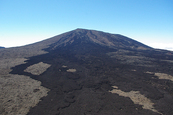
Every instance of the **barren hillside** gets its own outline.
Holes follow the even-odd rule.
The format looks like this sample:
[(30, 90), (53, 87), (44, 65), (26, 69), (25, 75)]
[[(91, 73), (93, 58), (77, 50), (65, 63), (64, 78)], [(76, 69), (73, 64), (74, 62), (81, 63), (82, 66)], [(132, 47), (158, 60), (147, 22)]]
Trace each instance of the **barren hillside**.
[(0, 49), (0, 97), (0, 114), (5, 115), (68, 115), (172, 115), (173, 113), (173, 65), (173, 52), (165, 50), (157, 50), (132, 39), (118, 34), (112, 34), (94, 30), (78, 29), (63, 34), (32, 44), (20, 47)]

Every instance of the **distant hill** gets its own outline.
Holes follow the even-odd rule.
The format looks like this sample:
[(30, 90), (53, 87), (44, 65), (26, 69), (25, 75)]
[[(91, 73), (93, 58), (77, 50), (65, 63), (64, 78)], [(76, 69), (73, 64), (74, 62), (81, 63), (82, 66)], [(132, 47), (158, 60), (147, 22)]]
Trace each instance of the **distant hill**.
[(0, 49), (2, 48), (6, 48), (5, 47), (1, 47), (0, 45)]
[(173, 115), (173, 52), (165, 50), (155, 49), (137, 41), (119, 34), (113, 34), (100, 31), (83, 29), (76, 29), (33, 44), (30, 44), (25, 46), (12, 48), (5, 48), (0, 50), (0, 114), (21, 115), (100, 115)]
[(103, 46), (105, 46), (118, 49), (120, 48), (133, 49), (151, 49), (151, 47), (150, 47), (132, 39), (119, 34), (114, 34), (106, 33), (101, 31), (91, 30), (81, 29), (77, 29), (72, 31), (71, 31), (67, 33), (63, 34), (63, 37), (59, 38), (61, 36), (56, 36), (51, 39), (50, 39), (46, 41), (52, 40), (56, 40), (58, 41), (54, 43), (54, 48), (58, 46), (68, 46), (74, 42), (78, 42), (78, 44), (83, 43), (92, 43), (97, 44)]

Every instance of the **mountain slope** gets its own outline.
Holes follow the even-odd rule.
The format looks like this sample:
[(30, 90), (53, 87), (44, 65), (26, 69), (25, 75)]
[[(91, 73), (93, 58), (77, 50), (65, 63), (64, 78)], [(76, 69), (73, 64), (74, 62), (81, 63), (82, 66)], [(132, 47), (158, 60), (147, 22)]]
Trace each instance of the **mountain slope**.
[[(69, 32), (67, 32), (62, 34), (36, 43), (20, 47), (10, 48), (6, 48), (5, 50), (1, 50), (0, 53), (0, 57), (6, 58), (11, 57), (28, 57), (32, 56), (47, 53), (42, 49), (48, 48), (49, 46), (54, 44), (54, 47), (64, 44), (64, 45), (73, 41), (76, 36), (77, 40), (78, 38), (82, 39), (82, 36), (84, 39), (82, 40), (87, 40), (94, 43), (98, 44), (115, 48), (122, 48), (141, 49), (151, 49), (151, 48), (143, 44), (131, 39), (121, 35), (115, 34), (111, 34), (93, 30), (77, 29)], [(13, 55), (14, 54), (16, 55)]]
[(80, 39), (82, 41), (95, 43), (100, 45), (107, 46), (115, 48), (133, 48), (131, 49), (135, 48), (138, 49), (142, 48), (146, 49), (150, 49), (149, 47), (143, 44), (129, 38), (125, 37), (121, 35), (105, 33), (103, 32), (92, 30), (77, 29), (68, 33), (67, 34), (65, 37), (60, 38), (57, 45), (59, 45), (63, 44), (65, 46), (66, 44), (70, 44), (74, 42), (75, 41)]
[[(83, 115), (87, 114), (98, 115), (109, 115), (114, 114), (127, 115), (131, 114), (136, 115), (155, 115), (164, 114), (171, 115), (173, 108), (173, 100), (172, 96), (173, 84), (172, 80), (173, 72), (173, 52), (162, 50), (156, 50), (136, 41), (121, 35), (111, 34), (93, 30), (77, 29), (54, 37), (40, 42), (22, 47), (0, 50), (1, 65), (0, 74), (1, 80), (7, 81), (16, 79), (16, 77), (22, 77), (27, 78), (28, 83), (25, 85), (18, 85), (18, 89), (25, 87), (23, 91), (18, 91), (14, 97), (17, 101), (7, 97), (0, 101), (2, 101), (4, 105), (0, 106), (1, 114), (7, 112), (6, 106), (7, 108), (22, 108), (19, 110), (12, 109), (10, 112), (14, 114), (19, 113), (31, 115), (39, 115), (37, 114), (46, 115)], [(15, 87), (19, 82), (15, 81), (16, 85), (11, 85), (6, 82), (2, 87), (8, 86), (16, 91)], [(7, 68), (9, 63), (11, 68)], [(9, 106), (12, 102), (14, 106)], [(19, 61), (13, 62), (14, 59)], [(1, 89), (1, 93), (5, 90)], [(26, 101), (29, 105), (25, 105)], [(20, 102), (20, 106), (16, 104)], [(41, 98), (40, 102), (37, 101)], [(28, 101), (29, 100), (36, 100), (34, 101)]]

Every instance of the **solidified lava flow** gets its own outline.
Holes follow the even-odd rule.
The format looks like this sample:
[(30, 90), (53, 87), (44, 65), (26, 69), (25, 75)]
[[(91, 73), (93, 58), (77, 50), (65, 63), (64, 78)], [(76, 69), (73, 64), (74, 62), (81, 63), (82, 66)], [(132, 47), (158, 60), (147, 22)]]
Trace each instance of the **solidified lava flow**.
[[(170, 51), (162, 50), (156, 50), (136, 41), (121, 35), (111, 34), (93, 30), (77, 29), (52, 38), (41, 42), (34, 46), (31, 46), (39, 49), (41, 46), (44, 53), (38, 55), (33, 54), (32, 56), (24, 55), (28, 59), (23, 63), (11, 68), (13, 70), (9, 73), (28, 76), (33, 79), (39, 81), (43, 87), (49, 89), (47, 96), (42, 97), (37, 105), (29, 109), (28, 115), (102, 115), (157, 115), (162, 114), (169, 115), (173, 114), (173, 82), (171, 81), (173, 74), (173, 56)], [(161, 77), (156, 76), (158, 72), (160, 75), (167, 75), (166, 79), (160, 79)], [(35, 92), (39, 92), (39, 88), (32, 90)]]

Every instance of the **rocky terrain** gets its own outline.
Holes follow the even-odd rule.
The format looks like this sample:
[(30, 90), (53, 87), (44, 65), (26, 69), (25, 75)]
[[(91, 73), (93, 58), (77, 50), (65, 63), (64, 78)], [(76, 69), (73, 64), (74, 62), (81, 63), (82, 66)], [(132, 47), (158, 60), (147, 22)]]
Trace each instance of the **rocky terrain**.
[(173, 52), (165, 50), (154, 49), (134, 40), (124, 36), (116, 34), (112, 34), (93, 30), (78, 29), (53, 37), (37, 43), (21, 47), (0, 49), (0, 97), (0, 114), (5, 115), (87, 115), (173, 115)]

